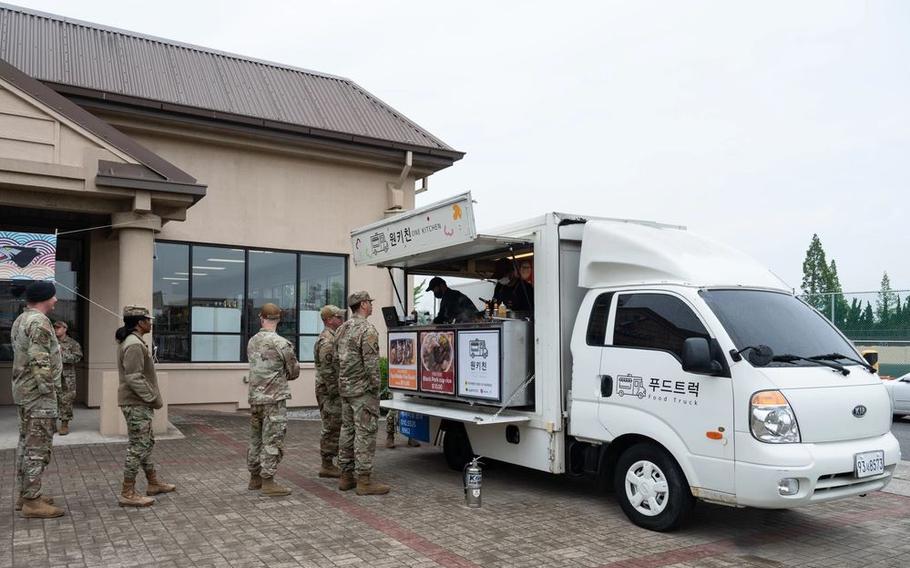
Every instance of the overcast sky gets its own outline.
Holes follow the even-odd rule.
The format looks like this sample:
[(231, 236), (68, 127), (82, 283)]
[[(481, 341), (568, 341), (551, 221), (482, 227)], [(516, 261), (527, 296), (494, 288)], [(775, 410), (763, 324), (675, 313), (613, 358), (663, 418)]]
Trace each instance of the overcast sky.
[(910, 3), (897, 1), (703, 2), (579, 2), (229, 1), (19, 0), (18, 4), (76, 18), (348, 77), (467, 155), (453, 167), (433, 176), (419, 205), (471, 189), (480, 228), (556, 210), (612, 217), (639, 218), (679, 224), (749, 252), (797, 288), (811, 233), (818, 233), (829, 256), (835, 258), (846, 290), (876, 290), (885, 269), (895, 287), (910, 288), (908, 188), (910, 172)]

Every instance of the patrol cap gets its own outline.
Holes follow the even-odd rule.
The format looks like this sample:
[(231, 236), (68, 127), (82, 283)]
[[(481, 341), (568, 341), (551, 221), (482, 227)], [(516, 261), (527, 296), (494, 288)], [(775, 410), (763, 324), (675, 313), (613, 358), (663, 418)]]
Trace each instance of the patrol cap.
[(132, 317), (140, 317), (144, 318), (153, 319), (148, 309), (144, 307), (134, 305), (124, 306), (123, 313), (123, 318)]
[(359, 291), (351, 294), (348, 298), (348, 306), (355, 306), (360, 303), (364, 301), (374, 301), (374, 300), (367, 291)]
[(275, 320), (280, 319), (281, 315), (281, 311), (280, 307), (273, 303), (265, 303), (260, 309), (259, 317), (264, 319)]
[(346, 315), (346, 311), (341, 309), (336, 306), (330, 304), (323, 307), (320, 312), (320, 316), (322, 320), (326, 320), (332, 317), (337, 316), (342, 318)]
[(55, 320), (53, 324), (54, 327), (61, 327), (65, 329), (68, 329), (68, 325), (66, 321), (62, 320)]

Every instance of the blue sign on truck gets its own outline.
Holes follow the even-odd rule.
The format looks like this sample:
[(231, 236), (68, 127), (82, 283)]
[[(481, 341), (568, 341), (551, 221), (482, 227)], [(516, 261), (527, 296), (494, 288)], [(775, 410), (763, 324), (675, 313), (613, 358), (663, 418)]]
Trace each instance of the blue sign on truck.
[(402, 435), (409, 438), (429, 443), (430, 441), (430, 422), (429, 417), (430, 416), (402, 411), (399, 414), (399, 430)]

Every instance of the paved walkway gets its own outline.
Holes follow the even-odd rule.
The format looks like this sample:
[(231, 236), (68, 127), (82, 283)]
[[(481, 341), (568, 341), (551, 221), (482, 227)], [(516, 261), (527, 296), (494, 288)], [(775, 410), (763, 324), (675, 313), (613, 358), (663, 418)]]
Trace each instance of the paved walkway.
[(907, 566), (910, 555), (910, 498), (890, 492), (792, 511), (738, 510), (700, 503), (689, 526), (672, 534), (651, 533), (629, 524), (611, 495), (597, 495), (591, 483), (500, 464), (484, 470), (484, 507), (476, 511), (463, 507), (460, 475), (446, 469), (439, 448), (377, 449), (377, 477), (392, 484), (394, 493), (376, 498), (338, 492), (333, 481), (318, 479), (318, 422), (291, 421), (288, 448), (278, 476), (295, 488), (292, 496), (272, 500), (246, 490), (245, 447), (248, 420), (242, 415), (206, 413), (172, 415), (172, 420), (187, 437), (158, 443), (155, 452), (163, 477), (179, 484), (178, 493), (162, 496), (152, 509), (126, 510), (116, 506), (124, 444), (107, 444), (57, 447), (45, 482), (48, 490), (68, 509), (68, 516), (48, 521), (22, 519), (13, 513), (13, 450), (0, 451), (0, 568), (11, 566), (144, 566), (321, 567), (344, 566), (484, 567), (565, 566), (577, 567), (786, 566)]

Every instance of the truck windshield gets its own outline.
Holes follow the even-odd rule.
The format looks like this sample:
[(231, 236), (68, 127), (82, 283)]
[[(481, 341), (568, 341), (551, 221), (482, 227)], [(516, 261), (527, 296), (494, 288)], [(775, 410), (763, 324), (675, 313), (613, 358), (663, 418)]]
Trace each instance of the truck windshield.
[[(809, 358), (832, 354), (841, 354), (851, 357), (857, 357), (855, 349), (840, 335), (829, 321), (809, 306), (789, 294), (754, 290), (702, 290), (701, 295), (723, 325), (738, 351), (748, 346), (768, 345), (776, 355), (788, 354)], [(813, 365), (812, 361), (773, 361), (770, 365), (787, 367)], [(845, 360), (839, 362), (850, 364)]]

